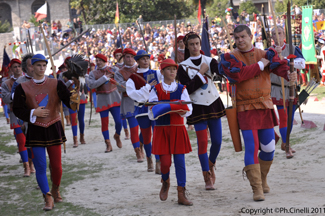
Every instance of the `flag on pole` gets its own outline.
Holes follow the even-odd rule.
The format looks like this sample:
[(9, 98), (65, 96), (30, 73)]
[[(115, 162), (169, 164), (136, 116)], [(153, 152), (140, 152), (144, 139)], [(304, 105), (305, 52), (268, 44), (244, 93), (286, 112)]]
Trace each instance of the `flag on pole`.
[(115, 21), (115, 25), (118, 26), (119, 20), (119, 15), (118, 2), (116, 2), (116, 8)]
[(7, 77), (8, 75), (8, 68), (7, 68), (10, 62), (10, 59), (5, 49), (5, 47), (3, 53), (3, 57), (2, 68), (0, 73), (3, 77)]
[(210, 57), (211, 56), (210, 51), (211, 48), (210, 47), (209, 35), (208, 28), (208, 18), (207, 16), (204, 20), (204, 22), (202, 28), (202, 42), (201, 49), (205, 54), (205, 55)]
[(37, 20), (37, 22), (47, 17), (47, 2), (45, 2), (45, 4), (38, 9), (35, 13), (35, 17)]
[(302, 11), (302, 53), (305, 58), (306, 64), (317, 64), (317, 60), (315, 56), (316, 51), (315, 50), (314, 34), (313, 29), (314, 28), (313, 23), (312, 12), (313, 14), (313, 7), (311, 6), (304, 6)]
[(199, 0), (198, 11), (197, 18), (201, 26), (201, 4), (200, 0)]
[(317, 31), (318, 30), (325, 30), (325, 21), (318, 21), (320, 22), (316, 22)]

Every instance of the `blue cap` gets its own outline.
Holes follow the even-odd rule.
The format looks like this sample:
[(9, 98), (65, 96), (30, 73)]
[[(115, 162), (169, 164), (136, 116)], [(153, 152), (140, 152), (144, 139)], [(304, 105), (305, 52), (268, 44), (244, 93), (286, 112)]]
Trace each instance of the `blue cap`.
[(139, 50), (136, 55), (135, 57), (134, 55), (134, 58), (136, 61), (140, 59), (141, 58), (146, 56), (150, 58), (150, 54), (149, 54), (144, 50)]
[(40, 54), (37, 54), (33, 56), (31, 60), (31, 64), (33, 65), (35, 63), (39, 61), (45, 61), (47, 65), (48, 61), (47, 59), (44, 55)]

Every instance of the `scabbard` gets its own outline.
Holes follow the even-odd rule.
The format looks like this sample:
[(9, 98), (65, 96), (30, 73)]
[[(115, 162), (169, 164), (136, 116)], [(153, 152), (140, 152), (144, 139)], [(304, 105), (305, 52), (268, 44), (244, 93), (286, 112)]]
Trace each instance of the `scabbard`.
[(234, 147), (236, 153), (242, 151), (242, 146), (240, 134), (239, 129), (239, 127), (237, 115), (237, 109), (232, 107), (228, 107), (230, 108), (226, 108), (226, 114), (228, 122), (228, 124), (230, 132)]

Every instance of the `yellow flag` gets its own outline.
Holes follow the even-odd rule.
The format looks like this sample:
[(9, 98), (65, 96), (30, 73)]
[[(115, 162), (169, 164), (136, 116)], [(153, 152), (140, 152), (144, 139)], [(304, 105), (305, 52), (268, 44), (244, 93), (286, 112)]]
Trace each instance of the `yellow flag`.
[(316, 26), (317, 30), (325, 30), (325, 21), (318, 21), (320, 22), (316, 22)]

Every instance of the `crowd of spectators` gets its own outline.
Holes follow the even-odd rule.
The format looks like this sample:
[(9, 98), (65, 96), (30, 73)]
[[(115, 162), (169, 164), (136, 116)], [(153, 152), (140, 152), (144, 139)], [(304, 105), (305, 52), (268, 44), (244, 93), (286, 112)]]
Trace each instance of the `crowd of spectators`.
[[(174, 49), (174, 40), (175, 40), (173, 23), (165, 25), (150, 25), (150, 23), (143, 22), (141, 15), (134, 24), (126, 28), (121, 28), (119, 32), (117, 27), (109, 29), (97, 29), (93, 28), (89, 34), (84, 35), (78, 40), (72, 43), (56, 56), (63, 59), (74, 54), (79, 54), (94, 62), (95, 60), (94, 56), (99, 53), (104, 54), (108, 59), (108, 64), (111, 65), (115, 62), (113, 55), (114, 50), (121, 45), (119, 33), (121, 34), (122, 43), (124, 48), (131, 48), (137, 51), (141, 49), (147, 49), (149, 53), (153, 55), (153, 61), (157, 61), (158, 55), (164, 53), (166, 58), (170, 57)], [(55, 52), (70, 41), (82, 31), (82, 23), (79, 18), (67, 23), (69, 29), (65, 31), (60, 31), (60, 24), (53, 21), (51, 28), (44, 27), (49, 34), (45, 33), (49, 39), (49, 43)], [(244, 10), (240, 15), (235, 12), (226, 15), (226, 26), (232, 32), (235, 26), (239, 24), (248, 24), (253, 21), (256, 22), (255, 46), (259, 48), (263, 48), (262, 37), (262, 23), (259, 16), (253, 13), (250, 17)], [(225, 26), (222, 26), (222, 19), (217, 16), (209, 21), (209, 29), (211, 49), (215, 48), (221, 53), (229, 52), (230, 47), (226, 31)], [(177, 36), (186, 34), (191, 31), (201, 33), (202, 29), (200, 25), (185, 21), (178, 23), (176, 27), (177, 31)], [(285, 26), (285, 16), (275, 18), (277, 25)], [(39, 38), (38, 43), (39, 49), (43, 48), (41, 35), (36, 33), (33, 38)], [(320, 14), (313, 17), (314, 21), (324, 21), (324, 14)], [(314, 33), (316, 37), (325, 39), (323, 30)], [(270, 27), (274, 26), (272, 17), (266, 17)], [(139, 25), (141, 25), (143, 36), (140, 31)]]

